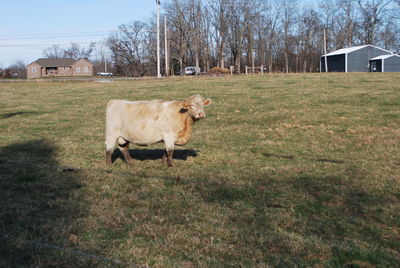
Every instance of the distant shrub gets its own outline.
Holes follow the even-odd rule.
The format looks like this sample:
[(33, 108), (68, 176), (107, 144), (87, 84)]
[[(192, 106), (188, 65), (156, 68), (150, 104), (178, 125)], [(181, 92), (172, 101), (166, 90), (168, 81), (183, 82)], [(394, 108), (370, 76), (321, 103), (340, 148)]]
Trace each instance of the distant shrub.
[(211, 75), (220, 74), (230, 74), (230, 71), (227, 69), (218, 67), (214, 67), (210, 69), (207, 74), (213, 74)]

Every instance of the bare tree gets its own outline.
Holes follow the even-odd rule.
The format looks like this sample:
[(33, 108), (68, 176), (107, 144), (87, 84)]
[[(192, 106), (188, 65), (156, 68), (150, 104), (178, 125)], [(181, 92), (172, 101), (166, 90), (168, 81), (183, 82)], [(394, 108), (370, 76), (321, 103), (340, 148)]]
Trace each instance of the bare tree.
[(128, 64), (131, 70), (130, 71), (131, 75), (135, 76), (139, 76), (144, 75), (144, 69), (142, 63), (143, 59), (146, 55), (145, 50), (145, 44), (144, 44), (146, 37), (147, 25), (144, 23), (139, 21), (135, 21), (129, 24), (122, 24), (119, 28), (123, 36), (120, 41), (123, 47), (123, 56)]
[(22, 60), (18, 60), (16, 61), (6, 69), (5, 73), (7, 74), (7, 78), (26, 78), (26, 69), (25, 64)]
[(228, 34), (228, 18), (227, 16), (229, 1), (223, 0), (210, 0), (209, 2), (210, 10), (212, 17), (214, 31), (212, 32), (214, 40), (216, 43), (218, 64), (217, 65), (224, 69), (225, 65), (225, 55), (226, 45)]
[(190, 38), (189, 47), (190, 51), (192, 51), (194, 55), (195, 66), (200, 69), (200, 54), (201, 46), (202, 46), (200, 38), (202, 30), (201, 28), (202, 24), (202, 16), (203, 18), (202, 12), (203, 12), (202, 8), (202, 4), (200, 0), (190, 0), (189, 2), (188, 0), (189, 18), (189, 30), (191, 34)]
[(90, 57), (96, 45), (96, 43), (95, 42), (91, 42), (88, 47), (83, 47), (77, 43), (71, 43), (70, 47), (66, 49), (64, 49), (64, 55), (62, 56), (76, 59), (82, 58), (86, 58), (86, 59)]
[(65, 49), (61, 48), (60, 45), (53, 45), (50, 47), (43, 50), (43, 56), (46, 58), (59, 58), (68, 57), (76, 59), (83, 58), (89, 58), (94, 50), (97, 43), (91, 42), (88, 47), (83, 47), (78, 44), (79, 43), (71, 43), (70, 47)]
[(134, 21), (127, 24), (123, 24), (118, 27), (119, 31), (111, 34), (107, 39), (106, 43), (110, 51), (111, 58), (114, 63), (114, 72), (119, 75), (132, 76), (152, 75), (154, 71), (152, 68), (155, 63), (155, 56), (154, 52), (156, 48), (154, 41), (156, 28), (153, 21), (149, 24), (139, 21)]
[[(323, 26), (323, 27), (326, 31), (326, 41), (327, 51), (339, 49), (343, 48), (344, 47), (340, 45), (342, 44), (338, 44), (334, 41), (336, 40), (337, 24), (337, 19), (339, 16), (340, 9), (338, 5), (336, 4), (335, 0), (325, 0), (319, 5), (321, 21)], [(320, 34), (322, 35), (322, 30)]]
[(380, 42), (379, 43), (382, 47), (393, 52), (398, 53), (400, 52), (400, 30), (398, 25), (394, 23), (390, 22), (385, 25), (385, 27), (381, 33), (380, 32), (379, 38)]
[(274, 54), (274, 50), (276, 50), (278, 31), (279, 31), (278, 27), (278, 20), (280, 16), (280, 9), (277, 1), (273, 2), (272, 1), (264, 4), (267, 6), (263, 9), (262, 22), (264, 22), (264, 26), (266, 37), (265, 35), (266, 40), (261, 42), (265, 42), (266, 46), (268, 62), (268, 71), (271, 73), (273, 70)]
[(369, 44), (376, 44), (377, 40), (377, 34), (378, 28), (382, 23), (383, 18), (388, 11), (386, 8), (389, 4), (393, 2), (393, 0), (357, 0), (359, 6), (361, 10), (362, 18), (362, 26), (364, 30), (364, 43)]
[(356, 34), (355, 34), (359, 27), (357, 22), (357, 18), (355, 6), (355, 0), (339, 0), (338, 5), (341, 7), (337, 21), (338, 26), (338, 30), (336, 32), (336, 38), (335, 38), (337, 45), (335, 46), (346, 47), (350, 47), (354, 45), (355, 39)]
[[(251, 47), (248, 49), (252, 50), (253, 39), (251, 35), (251, 29), (245, 29), (251, 26), (251, 22), (249, 16), (249, 12), (248, 3), (238, 2), (231, 2), (227, 8), (227, 29), (228, 33), (227, 37), (227, 41), (232, 58), (232, 62), (231, 64), (235, 65), (236, 70), (240, 73), (241, 65), (241, 60), (242, 52), (245, 40), (245, 33), (247, 33), (248, 40)], [(248, 56), (250, 56), (249, 53), (248, 51)]]
[(171, 35), (171, 49), (170, 54), (173, 60), (179, 60), (179, 71), (182, 76), (183, 73), (183, 68), (187, 61), (190, 44), (193, 34), (189, 26), (191, 13), (190, 11), (190, 5), (187, 5), (187, 2), (183, 2), (179, 0), (172, 0), (171, 2), (164, 5), (165, 10), (168, 15), (169, 21), (169, 27)]
[(317, 66), (319, 61), (319, 57), (322, 53), (321, 38), (319, 34), (322, 32), (323, 28), (317, 12), (313, 9), (304, 9), (299, 19), (298, 28), (298, 55), (299, 59), (298, 64), (303, 66), (301, 67), (296, 65), (296, 69), (301, 70), (304, 72), (310, 71), (311, 72), (317, 69)]
[(43, 50), (43, 56), (46, 58), (60, 58), (64, 57), (64, 50), (59, 46), (61, 45), (52, 45), (52, 46)]
[(282, 2), (281, 0), (282, 17), (281, 21), (283, 30), (284, 51), (285, 71), (287, 74), (289, 71), (289, 53), (291, 42), (290, 43), (291, 37), (291, 32), (297, 15), (296, 12), (297, 0), (283, 0)]
[(200, 39), (203, 40), (202, 51), (202, 56), (204, 60), (204, 68), (207, 73), (210, 69), (210, 65), (213, 58), (214, 44), (212, 40), (212, 36), (211, 29), (212, 26), (210, 13), (208, 8), (205, 5), (203, 8), (203, 20), (200, 22), (202, 23), (201, 30), (201, 35)]
[(395, 0), (396, 5), (397, 3), (397, 9), (396, 7), (397, 12), (393, 15), (394, 18), (399, 19), (400, 19), (400, 13), (399, 15), (400, 12), (398, 12), (400, 7), (400, 0)]

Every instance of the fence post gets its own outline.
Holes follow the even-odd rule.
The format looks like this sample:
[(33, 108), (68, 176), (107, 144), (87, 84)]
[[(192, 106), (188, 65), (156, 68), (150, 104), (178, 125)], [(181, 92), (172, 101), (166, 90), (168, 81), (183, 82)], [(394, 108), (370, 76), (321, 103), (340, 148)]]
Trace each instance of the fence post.
[(231, 76), (233, 76), (233, 72), (234, 66), (230, 66), (230, 70)]
[(248, 75), (248, 67), (246, 65), (245, 68), (246, 75)]
[(261, 65), (261, 75), (263, 75), (263, 65)]

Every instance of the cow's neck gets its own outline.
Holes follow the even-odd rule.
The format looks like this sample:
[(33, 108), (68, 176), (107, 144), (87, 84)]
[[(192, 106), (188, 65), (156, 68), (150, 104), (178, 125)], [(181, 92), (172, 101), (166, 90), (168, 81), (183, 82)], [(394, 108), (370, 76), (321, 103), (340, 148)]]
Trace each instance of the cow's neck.
[(192, 125), (193, 125), (195, 121), (192, 117), (192, 116), (187, 113), (185, 117), (183, 118), (182, 123), (182, 127), (181, 131), (178, 132), (178, 139), (176, 142), (177, 145), (183, 145), (187, 143), (190, 139), (192, 134)]

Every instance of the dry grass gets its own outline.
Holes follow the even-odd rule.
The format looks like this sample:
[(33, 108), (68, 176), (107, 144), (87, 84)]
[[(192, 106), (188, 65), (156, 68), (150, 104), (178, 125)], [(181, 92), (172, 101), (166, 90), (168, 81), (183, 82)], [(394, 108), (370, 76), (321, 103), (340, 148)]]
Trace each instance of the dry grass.
[(210, 75), (215, 75), (222, 74), (222, 75), (226, 74), (230, 74), (230, 70), (225, 68), (218, 67), (214, 67), (210, 69), (207, 74)]
[[(24, 241), (35, 241), (94, 254), (128, 263), (137, 263), (154, 267), (265, 266), (366, 267), (395, 267), (400, 260), (400, 177), (400, 109), (399, 74), (295, 74), (240, 77), (165, 80), (121, 81), (106, 84), (91, 82), (46, 82), (0, 83), (0, 195), (0, 236), (4, 241), (0, 247), (0, 266), (79, 267), (116, 265), (109, 261), (62, 250), (41, 247)], [(108, 100), (117, 98), (135, 100), (164, 99), (183, 99), (193, 94), (201, 94), (214, 100), (207, 110), (207, 118), (194, 126), (194, 138), (187, 146), (177, 148), (174, 168), (167, 168), (161, 160), (163, 144), (148, 147), (131, 147), (131, 153), (136, 163), (129, 167), (118, 158), (111, 170), (115, 173), (104, 173), (104, 109)], [(80, 167), (80, 171), (64, 169), (59, 166)]]

